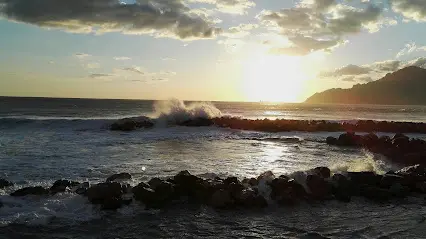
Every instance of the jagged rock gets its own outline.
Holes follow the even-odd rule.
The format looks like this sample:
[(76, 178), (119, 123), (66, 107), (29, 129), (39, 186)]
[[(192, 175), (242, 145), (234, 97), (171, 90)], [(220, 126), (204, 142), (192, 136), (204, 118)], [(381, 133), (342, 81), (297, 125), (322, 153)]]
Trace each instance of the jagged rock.
[(13, 183), (2, 178), (0, 178), (0, 189), (2, 189), (8, 187), (13, 186)]
[(154, 122), (150, 119), (146, 117), (137, 117), (133, 118), (127, 118), (121, 119), (116, 122), (115, 122), (110, 126), (110, 130), (117, 131), (130, 131), (135, 130), (139, 128), (150, 128), (154, 126)]
[(127, 173), (117, 173), (119, 174), (114, 174), (107, 178), (106, 181), (107, 182), (111, 182), (117, 180), (130, 180), (132, 178), (131, 174)]
[(295, 180), (283, 177), (275, 178), (270, 184), (271, 189), (271, 199), (275, 200), (278, 203), (282, 205), (291, 205), (296, 204), (306, 197), (306, 192), (302, 185), (298, 184)]
[(265, 198), (257, 193), (256, 191), (251, 188), (246, 188), (248, 189), (243, 189), (237, 196), (235, 199), (237, 204), (247, 208), (262, 208), (267, 206), (268, 204)]
[(330, 145), (337, 145), (338, 143), (338, 139), (334, 137), (330, 136), (326, 138), (326, 143)]
[(380, 175), (378, 175), (373, 172), (348, 172), (347, 174), (349, 178), (353, 185), (357, 186), (361, 185), (378, 186), (380, 185), (381, 180), (382, 176)]
[(101, 183), (94, 185), (87, 190), (87, 196), (89, 201), (93, 204), (100, 204), (103, 209), (116, 209), (120, 207), (121, 207), (122, 203), (121, 199), (122, 193), (123, 195), (121, 184), (114, 182), (110, 182), (112, 183)]
[(217, 191), (213, 193), (213, 194), (210, 201), (210, 205), (215, 208), (220, 208), (220, 209), (233, 207), (234, 206), (234, 202), (232, 199), (229, 191), (222, 189), (221, 189)]
[(65, 192), (67, 188), (75, 187), (81, 184), (78, 182), (66, 180), (56, 180), (52, 186), (51, 185), (50, 192), (53, 194), (59, 193), (61, 192)]
[(156, 207), (157, 200), (156, 195), (154, 190), (150, 188), (149, 187), (148, 185), (142, 182), (143, 183), (140, 183), (132, 189), (133, 195), (135, 199), (136, 200), (141, 202), (145, 204), (148, 208), (151, 207)]
[(348, 202), (351, 200), (352, 190), (351, 184), (350, 182), (344, 175), (340, 174), (334, 174), (331, 179), (332, 187), (332, 193), (337, 200), (344, 202)]
[(178, 123), (178, 125), (183, 126), (193, 127), (210, 126), (214, 124), (213, 120), (206, 118), (202, 118), (200, 117), (198, 118), (187, 120), (183, 122)]
[(80, 184), (76, 186), (75, 186), (70, 190), (74, 192), (77, 194), (82, 195), (87, 195), (87, 191), (90, 187), (90, 183), (89, 182), (85, 182)]
[(48, 195), (50, 191), (40, 186), (35, 186), (37, 187), (28, 187), (22, 188), (10, 194), (11, 196), (18, 197), (30, 195), (40, 195), (38, 196), (44, 195)]
[(342, 134), (339, 136), (337, 144), (340, 146), (350, 146), (348, 147), (360, 146), (362, 145), (360, 136), (355, 134), (356, 133), (348, 132), (343, 134)]
[(319, 167), (315, 168), (309, 171), (310, 174), (316, 175), (321, 177), (325, 179), (330, 178), (331, 174), (331, 170), (329, 168), (325, 167)]
[(227, 178), (222, 182), (226, 185), (230, 185), (228, 184), (234, 183), (238, 184), (239, 182), (237, 177), (229, 177)]
[(321, 177), (317, 175), (308, 175), (306, 179), (306, 183), (310, 191), (310, 195), (315, 199), (320, 199), (320, 200), (329, 198), (331, 194), (331, 185)]

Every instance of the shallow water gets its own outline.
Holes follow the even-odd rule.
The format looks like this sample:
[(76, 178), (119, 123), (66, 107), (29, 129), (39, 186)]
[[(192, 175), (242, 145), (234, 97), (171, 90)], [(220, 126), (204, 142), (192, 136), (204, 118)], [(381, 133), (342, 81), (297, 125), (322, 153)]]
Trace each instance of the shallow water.
[[(179, 127), (160, 127), (132, 132), (111, 132), (104, 127), (114, 121), (110, 118), (119, 118), (126, 115), (151, 114), (152, 102), (93, 101), (53, 100), (44, 100), (42, 104), (29, 103), (22, 100), (13, 107), (8, 104), (9, 109), (0, 108), (0, 176), (17, 183), (14, 187), (0, 191), (0, 200), (5, 204), (0, 210), (0, 238), (187, 238), (314, 238), (319, 235), (337, 238), (422, 238), (426, 231), (425, 220), (426, 214), (423, 197), (411, 198), (402, 202), (395, 201), (387, 204), (375, 204), (358, 199), (349, 203), (329, 202), (286, 208), (271, 207), (257, 211), (217, 211), (207, 208), (171, 208), (160, 211), (144, 211), (142, 206), (132, 205), (115, 212), (103, 212), (89, 204), (85, 198), (71, 194), (60, 194), (47, 198), (13, 198), (7, 195), (18, 188), (30, 185), (50, 186), (55, 180), (62, 178), (81, 181), (100, 182), (113, 173), (128, 172), (133, 175), (132, 185), (155, 176), (166, 177), (186, 169), (194, 174), (207, 176), (212, 173), (222, 176), (234, 175), (240, 178), (256, 176), (270, 169), (277, 175), (306, 170), (318, 166), (329, 166), (334, 172), (345, 171), (374, 171), (380, 173), (399, 168), (377, 155), (370, 154), (362, 150), (329, 146), (324, 143), (326, 136), (337, 136), (339, 132), (306, 133), (302, 132), (266, 133), (206, 127), (197, 128)], [(271, 109), (293, 117), (322, 119), (351, 120), (352, 115), (344, 115), (343, 106), (329, 107), (322, 110), (315, 108), (298, 108), (294, 106), (266, 105), (229, 104), (221, 107), (222, 114), (241, 115), (251, 118), (270, 117)], [(425, 119), (422, 107), (410, 111), (393, 108), (360, 107), (350, 113), (373, 119), (401, 119), (406, 116), (412, 121)], [(170, 112), (182, 115), (182, 109)], [(425, 135), (409, 135), (426, 139)]]

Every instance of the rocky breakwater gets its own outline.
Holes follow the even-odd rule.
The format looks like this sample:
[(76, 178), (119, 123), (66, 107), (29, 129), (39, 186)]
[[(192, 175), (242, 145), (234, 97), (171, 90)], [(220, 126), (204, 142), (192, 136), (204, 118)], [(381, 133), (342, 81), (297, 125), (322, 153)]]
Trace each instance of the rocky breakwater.
[(419, 165), (414, 165), (395, 172), (389, 172), (384, 175), (379, 175), (372, 172), (350, 172), (343, 174), (334, 174), (326, 167), (320, 167), (310, 170), (276, 177), (272, 172), (268, 171), (255, 178), (246, 178), (241, 181), (235, 177), (206, 179), (191, 174), (187, 171), (183, 171), (168, 179), (153, 178), (147, 182), (141, 182), (133, 187), (124, 182), (132, 177), (127, 173), (122, 173), (110, 176), (105, 182), (92, 185), (64, 180), (58, 180), (50, 188), (36, 187), (30, 187), (22, 188), (11, 193), (10, 196), (17, 197), (48, 197), (54, 194), (64, 192), (75, 193), (87, 198), (88, 203), (94, 204), (105, 210), (114, 210), (129, 204), (136, 203), (143, 205), (147, 209), (158, 209), (182, 204), (205, 205), (218, 209), (227, 209), (244, 208), (248, 209), (263, 208), (269, 205), (292, 206), (303, 203), (321, 202), (327, 200), (336, 200), (344, 202), (350, 202), (352, 197), (363, 197), (374, 202), (382, 202), (394, 199), (400, 199), (412, 195), (426, 193), (426, 167)]
[(338, 138), (331, 137), (327, 137), (326, 141), (328, 145), (333, 145), (345, 147), (355, 147), (364, 148), (374, 153), (381, 154), (393, 162), (405, 165), (426, 164), (426, 141), (421, 139), (411, 138), (403, 134), (397, 133), (393, 137), (383, 136), (379, 137), (372, 133), (364, 135), (358, 135), (352, 132), (342, 133)]
[(332, 122), (321, 120), (294, 120), (278, 119), (274, 120), (264, 119), (258, 119), (254, 120), (234, 117), (222, 117), (213, 119), (214, 124), (221, 127), (236, 129), (269, 132), (303, 131), (308, 132), (320, 132), (318, 131), (331, 132), (347, 131), (358, 132), (389, 132), (394, 133), (398, 132), (411, 133), (426, 133), (426, 123), (401, 122), (383, 121), (361, 120), (353, 123), (343, 122)]
[[(115, 122), (109, 126), (109, 129), (115, 131), (131, 131), (139, 129), (147, 128), (151, 128), (155, 126), (158, 121), (147, 117), (135, 117), (133, 118), (127, 118), (121, 119)], [(199, 117), (180, 121), (175, 121), (168, 124), (176, 126), (198, 127), (205, 126), (210, 126), (214, 124), (213, 120), (206, 118)]]

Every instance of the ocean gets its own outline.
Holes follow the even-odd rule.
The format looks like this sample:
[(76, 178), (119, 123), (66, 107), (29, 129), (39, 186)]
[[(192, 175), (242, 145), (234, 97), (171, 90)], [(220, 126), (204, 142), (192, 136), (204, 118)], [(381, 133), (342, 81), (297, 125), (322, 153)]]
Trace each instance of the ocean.
[[(0, 177), (14, 182), (15, 186), (0, 190), (0, 238), (426, 238), (426, 208), (424, 198), (414, 197), (382, 204), (374, 203), (358, 198), (346, 203), (331, 201), (311, 204), (305, 203), (292, 207), (269, 207), (265, 209), (220, 211), (207, 207), (172, 208), (165, 210), (146, 210), (140, 205), (132, 204), (113, 212), (103, 211), (89, 203), (86, 198), (72, 193), (63, 193), (44, 198), (25, 197), (17, 199), (7, 195), (19, 188), (38, 185), (48, 187), (57, 179), (68, 179), (83, 182), (98, 183), (114, 173), (127, 172), (133, 176), (132, 185), (151, 178), (172, 176), (182, 170), (189, 170), (192, 174), (208, 177), (215, 175), (221, 176), (254, 177), (269, 170), (278, 175), (303, 171), (319, 166), (327, 166), (334, 172), (357, 171), (374, 171), (380, 174), (401, 168), (383, 158), (360, 149), (335, 147), (325, 144), (326, 136), (337, 136), (342, 132), (290, 132), (270, 133), (238, 130), (213, 127), (182, 127), (169, 124), (130, 132), (109, 131), (108, 126), (119, 118), (141, 116), (167, 118), (169, 122), (182, 117), (211, 116), (237, 116), (250, 119), (278, 118), (307, 120), (352, 121), (360, 119), (395, 121), (426, 122), (426, 106), (328, 105), (282, 104), (271, 103), (201, 102), (126, 100), (26, 98), (0, 97)], [(408, 136), (426, 139), (426, 135), (418, 134)]]

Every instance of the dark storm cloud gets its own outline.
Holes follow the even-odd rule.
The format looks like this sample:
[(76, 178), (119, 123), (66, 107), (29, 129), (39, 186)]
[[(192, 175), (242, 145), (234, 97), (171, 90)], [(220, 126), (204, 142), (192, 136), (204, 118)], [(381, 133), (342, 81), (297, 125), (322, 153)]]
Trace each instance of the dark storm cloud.
[(82, 32), (99, 32), (118, 31), (131, 34), (142, 34), (146, 33), (182, 39), (188, 39), (211, 38), (221, 31), (213, 26), (208, 19), (190, 12), (192, 10), (185, 6), (182, 0), (138, 0), (132, 4), (126, 4), (117, 0), (0, 0), (0, 13), (11, 20), (32, 24), (44, 27), (61, 28), (69, 31)]

